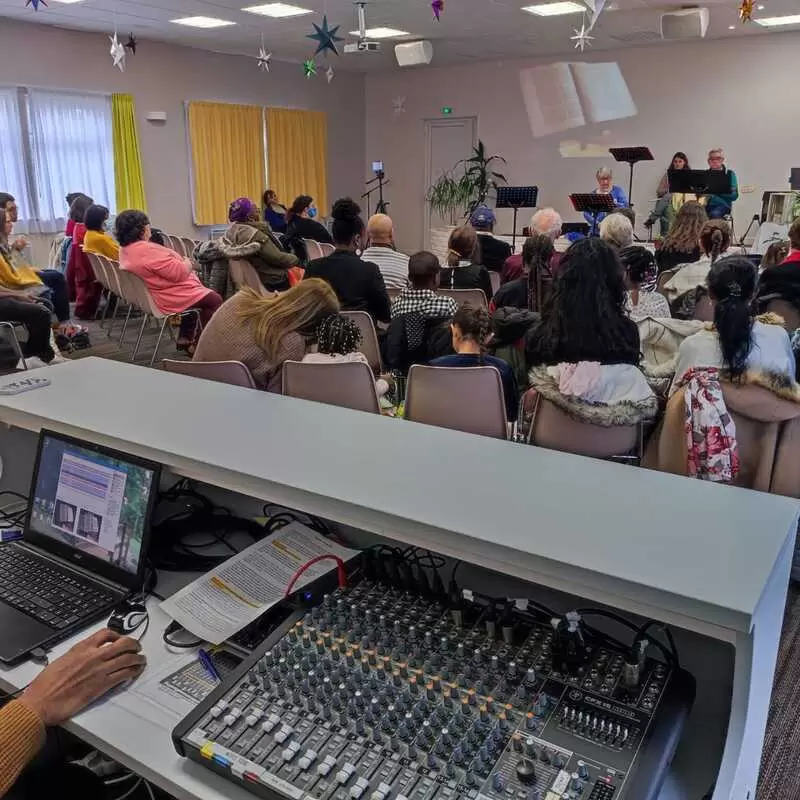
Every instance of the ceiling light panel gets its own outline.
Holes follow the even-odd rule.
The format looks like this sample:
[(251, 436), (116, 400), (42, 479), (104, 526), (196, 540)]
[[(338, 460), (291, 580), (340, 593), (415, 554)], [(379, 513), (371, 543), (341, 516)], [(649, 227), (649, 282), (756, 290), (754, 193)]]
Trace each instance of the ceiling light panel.
[(211, 17), (201, 16), (188, 17), (171, 20), (171, 22), (177, 24), (189, 27), (194, 27), (204, 29), (212, 29), (235, 25), (235, 22), (220, 19)]
[(555, 16), (572, 14), (582, 12), (586, 10), (586, 6), (569, 0), (563, 0), (560, 2), (556, 2), (534, 5), (525, 6), (520, 9), (538, 16)]
[[(401, 37), (410, 35), (409, 32), (404, 31), (387, 27), (366, 28), (365, 35), (371, 39), (380, 39)], [(355, 36), (359, 36), (359, 30), (350, 31), (350, 35)]]
[(296, 17), (314, 12), (312, 10), (293, 5), (277, 2), (258, 5), (243, 8), (242, 11), (278, 19)]
[(765, 27), (775, 27), (800, 24), (800, 14), (796, 14), (792, 15), (780, 16), (775, 17), (755, 18), (752, 20), (758, 24)]

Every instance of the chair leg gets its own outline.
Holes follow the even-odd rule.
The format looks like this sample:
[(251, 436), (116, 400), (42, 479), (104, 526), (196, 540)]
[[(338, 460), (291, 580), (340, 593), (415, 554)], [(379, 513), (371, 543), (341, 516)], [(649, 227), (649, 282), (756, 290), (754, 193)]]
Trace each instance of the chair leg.
[(128, 310), (124, 321), (120, 339), (119, 344), (119, 349), (122, 349), (129, 322), (133, 308), (132, 304), (128, 304)]
[(108, 338), (111, 338), (111, 336), (116, 318), (117, 312), (119, 307), (119, 303), (116, 303), (109, 322), (109, 327), (107, 333)]
[[(94, 320), (97, 321), (100, 314), (100, 307), (102, 303), (104, 296), (106, 300), (106, 307), (110, 296), (110, 292), (105, 288), (101, 289), (100, 301), (98, 304), (94, 316)], [(105, 309), (104, 307), (103, 318), (105, 317)], [(102, 321), (101, 324), (102, 327)]]
[(140, 328), (139, 333), (136, 344), (134, 348), (133, 353), (131, 358), (131, 362), (134, 362), (139, 350), (146, 325), (149, 319), (149, 315), (143, 314), (142, 324)]
[(0, 327), (5, 328), (9, 331), (12, 344), (20, 361), (21, 361), (24, 370), (28, 370), (28, 366), (13, 324), (9, 322), (0, 322)]
[(151, 368), (154, 365), (156, 358), (161, 342), (165, 329), (169, 321), (169, 317), (164, 317), (156, 344), (150, 361)]

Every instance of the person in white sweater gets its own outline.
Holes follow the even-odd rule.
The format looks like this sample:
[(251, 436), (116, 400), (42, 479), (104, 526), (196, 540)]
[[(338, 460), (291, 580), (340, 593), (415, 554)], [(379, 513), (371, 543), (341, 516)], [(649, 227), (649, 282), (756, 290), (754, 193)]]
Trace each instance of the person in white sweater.
[(718, 368), (725, 377), (735, 381), (747, 372), (777, 374), (793, 382), (796, 378), (795, 361), (788, 334), (780, 323), (775, 324), (752, 316), (752, 303), (757, 283), (757, 269), (749, 259), (739, 256), (730, 256), (716, 261), (709, 272), (707, 284), (710, 297), (714, 305), (714, 323), (686, 338), (679, 347), (671, 393), (675, 391), (683, 384), (686, 373), (693, 368)]

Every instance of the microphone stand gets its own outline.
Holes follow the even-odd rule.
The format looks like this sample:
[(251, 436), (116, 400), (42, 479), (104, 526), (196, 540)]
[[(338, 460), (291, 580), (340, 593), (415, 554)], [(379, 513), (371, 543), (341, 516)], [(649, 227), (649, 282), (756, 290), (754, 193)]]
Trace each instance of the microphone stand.
[(760, 215), (756, 214), (753, 217), (744, 233), (739, 240), (738, 245), (740, 248), (745, 249), (744, 241), (747, 237), (754, 223), (760, 223)]

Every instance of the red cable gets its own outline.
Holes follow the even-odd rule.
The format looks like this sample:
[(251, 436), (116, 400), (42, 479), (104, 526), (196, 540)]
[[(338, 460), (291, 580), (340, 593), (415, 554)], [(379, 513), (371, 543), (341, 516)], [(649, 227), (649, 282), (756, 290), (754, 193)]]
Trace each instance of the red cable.
[(345, 566), (343, 560), (334, 554), (322, 554), (311, 559), (296, 570), (291, 579), (286, 590), (285, 596), (289, 597), (296, 582), (309, 567), (323, 560), (330, 559), (335, 561), (337, 565), (337, 575), (339, 588), (346, 588), (347, 584)]

